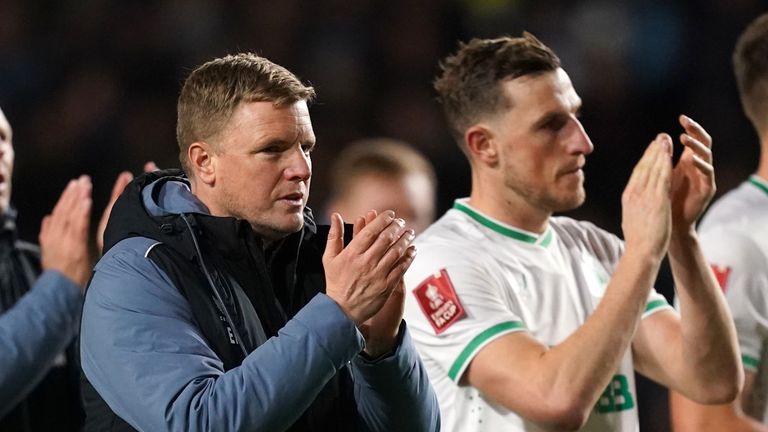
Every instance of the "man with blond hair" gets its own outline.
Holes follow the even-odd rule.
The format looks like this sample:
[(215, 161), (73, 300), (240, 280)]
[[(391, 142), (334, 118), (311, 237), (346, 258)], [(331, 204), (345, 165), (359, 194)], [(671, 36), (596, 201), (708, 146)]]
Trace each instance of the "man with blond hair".
[(330, 199), (326, 209), (332, 212), (337, 212), (344, 218), (352, 218), (371, 209), (382, 211), (388, 209), (394, 210), (418, 234), (434, 221), (436, 194), (436, 178), (432, 165), (422, 154), (405, 142), (389, 138), (368, 138), (353, 142), (342, 150), (332, 166)]
[(137, 430), (392, 431), (436, 430), (440, 424), (436, 400), (402, 318), (403, 300), (402, 276), (414, 258), (413, 233), (393, 211), (369, 212), (357, 218), (346, 233), (341, 217), (334, 213), (330, 227), (316, 225), (306, 204), (312, 172), (311, 154), (316, 142), (307, 106), (315, 92), (286, 69), (254, 54), (240, 54), (212, 60), (190, 73), (179, 96), (177, 135), (183, 172), (177, 170), (157, 171), (136, 178), (115, 204), (105, 235), (105, 254), (96, 267), (84, 304), (81, 338), (81, 359), (86, 382), (86, 430)]
[[(442, 63), (442, 74), (434, 83), (455, 138), (468, 157), (473, 174), (470, 198), (456, 200), (454, 207), (416, 239), (419, 255), (406, 275), (407, 296), (406, 315), (442, 407), (443, 430), (456, 432), (565, 430), (608, 431), (638, 431), (635, 370), (702, 403), (725, 402), (734, 398), (741, 380), (734, 329), (725, 302), (703, 257), (693, 225), (715, 192), (709, 135), (689, 117), (681, 116), (683, 156), (673, 168), (671, 137), (659, 133), (635, 167), (622, 196), (623, 241), (589, 223), (552, 215), (580, 206), (585, 199), (583, 166), (594, 147), (578, 118), (582, 102), (554, 52), (527, 32), (521, 38), (473, 39)], [(683, 307), (680, 317), (653, 288), (659, 266), (667, 254)]]

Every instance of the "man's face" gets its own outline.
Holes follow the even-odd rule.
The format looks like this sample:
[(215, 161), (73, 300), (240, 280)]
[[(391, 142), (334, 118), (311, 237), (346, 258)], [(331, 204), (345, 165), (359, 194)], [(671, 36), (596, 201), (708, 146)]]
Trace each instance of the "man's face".
[(0, 215), (4, 214), (8, 209), (10, 205), (11, 186), (14, 158), (14, 151), (12, 143), (12, 131), (10, 125), (1, 109), (0, 110)]
[(582, 204), (585, 198), (583, 166), (587, 155), (592, 152), (593, 146), (577, 117), (581, 102), (564, 70), (558, 68), (556, 71), (514, 79), (502, 83), (501, 87), (513, 104), (513, 108), (495, 116), (491, 122), (494, 139), (498, 140), (499, 166), (506, 192), (510, 192), (531, 206), (549, 213), (573, 209)]
[(244, 102), (237, 107), (225, 128), (213, 141), (215, 149), (211, 162), (215, 171), (215, 177), (211, 197), (206, 204), (213, 215), (229, 216), (247, 220), (256, 232), (270, 240), (279, 239), (303, 228), (303, 211), (308, 198), (311, 175), (311, 161), (310, 154), (316, 142), (306, 102), (300, 101), (290, 105), (277, 107), (271, 102)]
[(426, 175), (419, 173), (413, 173), (405, 175), (398, 175), (380, 172), (370, 172), (354, 178), (348, 191), (335, 202), (331, 204), (329, 210), (339, 212), (346, 221), (352, 223), (354, 219), (372, 209), (379, 211), (393, 210), (397, 217), (404, 219), (410, 228), (419, 233), (428, 227), (434, 220), (435, 192), (432, 184)]

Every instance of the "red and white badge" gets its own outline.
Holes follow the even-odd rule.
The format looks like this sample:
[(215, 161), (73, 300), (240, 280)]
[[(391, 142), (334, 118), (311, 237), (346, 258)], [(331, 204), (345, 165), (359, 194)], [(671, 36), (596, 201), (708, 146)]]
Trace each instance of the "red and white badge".
[(728, 278), (732, 269), (728, 266), (724, 267), (724, 268), (716, 264), (711, 264), (712, 270), (718, 282), (723, 293), (725, 293), (727, 289), (727, 284)]
[(413, 292), (417, 299), (421, 309), (437, 334), (441, 333), (465, 315), (464, 307), (461, 304), (445, 268), (439, 272), (432, 275), (420, 284)]

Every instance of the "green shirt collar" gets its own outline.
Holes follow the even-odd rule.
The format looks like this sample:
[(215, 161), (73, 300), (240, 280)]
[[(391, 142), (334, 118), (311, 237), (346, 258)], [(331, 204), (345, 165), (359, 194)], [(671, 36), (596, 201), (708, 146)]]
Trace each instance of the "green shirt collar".
[(768, 182), (767, 182), (758, 176), (756, 175), (751, 175), (748, 180), (749, 182), (767, 194), (768, 194)]
[(547, 227), (546, 231), (539, 235), (517, 229), (502, 223), (482, 214), (469, 206), (467, 198), (462, 199), (457, 199), (454, 203), (453, 208), (466, 214), (473, 219), (484, 226), (500, 234), (522, 242), (538, 245), (546, 248), (552, 242), (553, 234), (551, 227)]

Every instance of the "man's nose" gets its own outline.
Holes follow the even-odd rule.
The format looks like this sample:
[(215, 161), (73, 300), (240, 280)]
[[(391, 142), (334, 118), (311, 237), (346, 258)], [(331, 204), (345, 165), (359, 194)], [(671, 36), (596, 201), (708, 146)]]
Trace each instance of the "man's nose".
[(286, 170), (286, 176), (291, 180), (307, 181), (311, 176), (311, 157), (300, 148), (295, 152), (293, 153), (290, 159), (288, 168)]
[(577, 153), (584, 154), (590, 154), (594, 150), (594, 146), (585, 130), (580, 122), (576, 119), (576, 126), (574, 129), (574, 134), (572, 142), (572, 150)]

